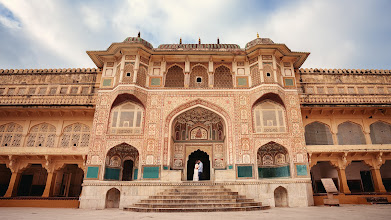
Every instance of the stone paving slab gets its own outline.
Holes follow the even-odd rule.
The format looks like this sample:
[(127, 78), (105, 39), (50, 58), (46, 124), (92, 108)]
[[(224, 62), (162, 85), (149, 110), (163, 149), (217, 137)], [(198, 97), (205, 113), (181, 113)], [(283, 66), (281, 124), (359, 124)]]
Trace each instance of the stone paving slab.
[(16, 208), (0, 207), (0, 220), (22, 220), (26, 219), (33, 220), (61, 219), (68, 220), (76, 220), (80, 219), (87, 220), (93, 220), (104, 219), (113, 220), (122, 219), (130, 220), (134, 219), (147, 220), (153, 219), (188, 220), (217, 220), (240, 219), (252, 220), (253, 219), (298, 219), (302, 220), (311, 219), (331, 219), (355, 220), (368, 219), (372, 220), (383, 219), (391, 219), (391, 205), (343, 205), (339, 207), (325, 207), (321, 206), (298, 208), (274, 208), (267, 210), (243, 212), (225, 212), (203, 213), (141, 213), (118, 210), (118, 209), (95, 210), (55, 208)]

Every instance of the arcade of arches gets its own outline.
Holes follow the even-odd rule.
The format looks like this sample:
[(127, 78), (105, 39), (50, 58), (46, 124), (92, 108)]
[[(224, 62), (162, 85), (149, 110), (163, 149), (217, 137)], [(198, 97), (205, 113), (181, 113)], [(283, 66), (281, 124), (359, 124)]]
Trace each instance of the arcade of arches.
[[(309, 123), (305, 127), (305, 139), (309, 154), (313, 192), (314, 192), (315, 204), (323, 204), (320, 200), (326, 191), (321, 181), (322, 178), (331, 178), (336, 186), (341, 195), (345, 195), (345, 197), (338, 196), (344, 201), (351, 203), (358, 203), (358, 198), (353, 195), (367, 195), (382, 194), (391, 192), (391, 153), (380, 150), (391, 143), (390, 135), (391, 129), (391, 124), (384, 121), (377, 120), (373, 120), (363, 123), (357, 120), (348, 120), (338, 119), (338, 115), (336, 115), (336, 120), (330, 122), (320, 118)], [(364, 146), (372, 146), (364, 151)], [(328, 151), (325, 151), (326, 146), (328, 146)]]
[(64, 164), (60, 167), (53, 169), (51, 168), (47, 169), (42, 166), (43, 165), (38, 163), (36, 164), (29, 164), (24, 168), (20, 169), (16, 172), (12, 172), (5, 164), (0, 164), (0, 196), (9, 197), (21, 196), (26, 197), (57, 197), (78, 198), (81, 194), (84, 171), (79, 168), (77, 164)]

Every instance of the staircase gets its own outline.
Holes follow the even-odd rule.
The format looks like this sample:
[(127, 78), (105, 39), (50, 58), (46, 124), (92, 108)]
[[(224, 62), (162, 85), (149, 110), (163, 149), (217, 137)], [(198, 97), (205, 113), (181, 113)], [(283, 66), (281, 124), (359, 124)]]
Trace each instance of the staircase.
[(127, 211), (144, 212), (212, 212), (235, 211), (248, 211), (268, 209), (270, 206), (262, 206), (261, 202), (256, 202), (252, 199), (248, 199), (244, 196), (238, 195), (238, 192), (234, 192), (221, 186), (211, 185), (185, 185), (183, 186), (178, 186), (174, 188), (166, 190), (154, 196), (150, 196), (148, 199), (142, 200), (131, 207), (126, 207), (123, 209)]

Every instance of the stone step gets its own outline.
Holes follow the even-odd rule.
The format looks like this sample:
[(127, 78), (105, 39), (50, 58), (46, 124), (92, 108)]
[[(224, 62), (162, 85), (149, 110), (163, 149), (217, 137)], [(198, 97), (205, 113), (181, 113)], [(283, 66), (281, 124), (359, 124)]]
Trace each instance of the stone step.
[(140, 203), (160, 203), (158, 204), (167, 203), (190, 203), (194, 204), (199, 203), (216, 203), (218, 202), (223, 203), (242, 202), (240, 203), (250, 202), (254, 202), (254, 200), (252, 199), (144, 199), (146, 200), (141, 200)]
[(248, 199), (244, 196), (238, 194), (238, 192), (234, 192), (221, 186), (211, 185), (202, 185), (199, 183), (194, 184), (184, 185), (170, 189), (167, 189), (153, 196), (149, 196), (149, 199), (144, 199), (130, 207), (125, 207), (123, 210), (139, 212), (196, 212), (241, 211), (262, 210), (270, 207), (264, 206), (258, 202), (256, 202), (252, 199)]
[(261, 206), (261, 204), (259, 203), (254, 202), (246, 203), (239, 203), (235, 202), (233, 203), (193, 203), (195, 204), (187, 203), (171, 203), (161, 204), (141, 203), (137, 203), (133, 206), (135, 207), (146, 208), (185, 208), (183, 209), (192, 208), (203, 208), (214, 207), (212, 208), (221, 207), (226, 207), (224, 208), (233, 207), (240, 207), (257, 206)]
[(216, 212), (237, 211), (252, 211), (269, 209), (271, 207), (267, 206), (250, 206), (246, 207), (223, 207), (203, 208), (185, 208), (187, 209), (179, 208), (149, 208), (129, 207), (123, 209), (127, 211), (142, 212)]
[(244, 196), (236, 195), (180, 195), (182, 196), (174, 195), (157, 195), (155, 196), (151, 196), (148, 198), (153, 199), (242, 199), (246, 198)]
[(203, 191), (199, 192), (190, 191), (188, 192), (161, 192), (157, 194), (160, 195), (178, 195), (182, 196), (199, 195), (238, 195), (238, 192), (226, 191), (220, 192), (218, 191), (202, 192)]

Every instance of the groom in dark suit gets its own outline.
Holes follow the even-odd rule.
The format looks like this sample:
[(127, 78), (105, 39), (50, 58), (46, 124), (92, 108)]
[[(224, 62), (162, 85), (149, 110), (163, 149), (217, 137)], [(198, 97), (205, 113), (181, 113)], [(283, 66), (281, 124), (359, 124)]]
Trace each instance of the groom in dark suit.
[(202, 180), (203, 167), (203, 163), (199, 160), (197, 160), (197, 164), (199, 165), (198, 172), (199, 181), (200, 180)]

